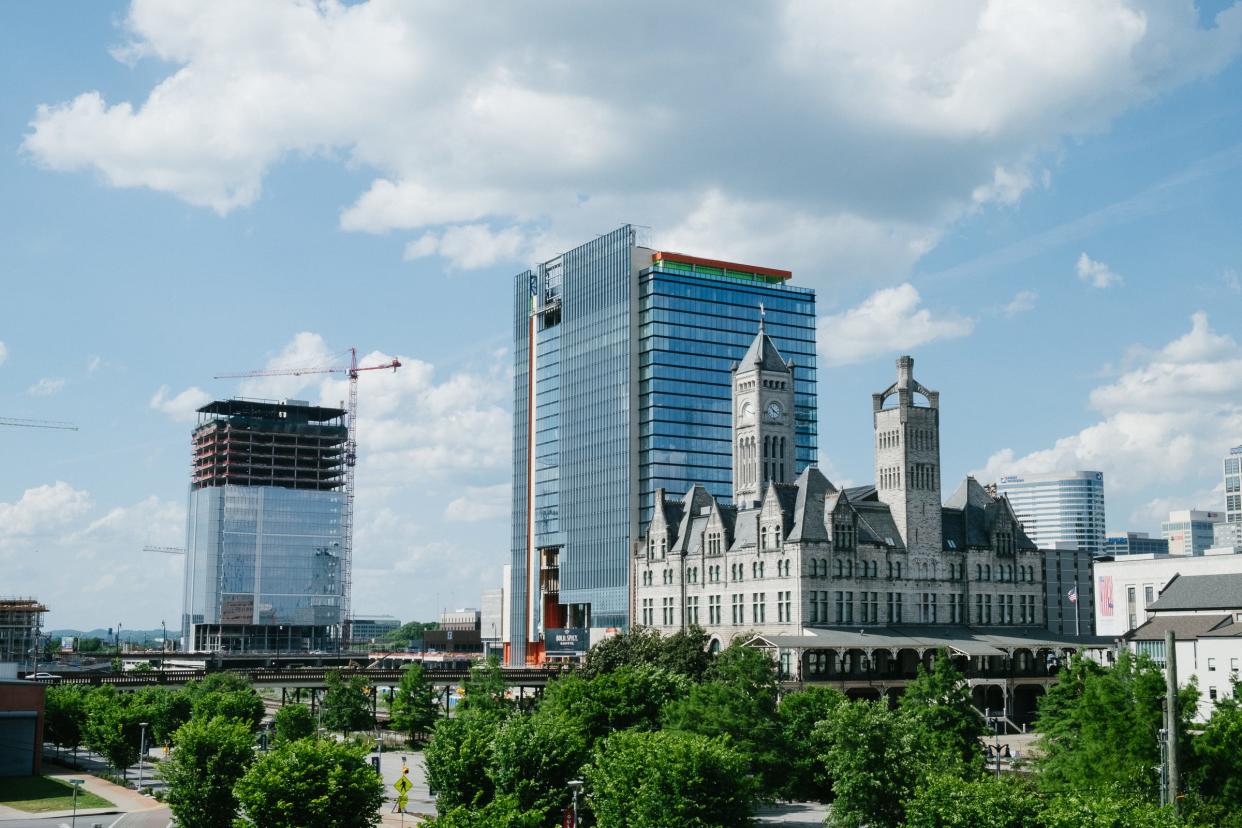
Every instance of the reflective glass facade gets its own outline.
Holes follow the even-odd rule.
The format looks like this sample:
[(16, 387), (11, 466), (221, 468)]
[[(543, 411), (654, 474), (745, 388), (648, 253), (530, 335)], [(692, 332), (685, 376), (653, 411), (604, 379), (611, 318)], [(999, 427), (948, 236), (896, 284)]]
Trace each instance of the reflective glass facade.
[(727, 502), (732, 496), (731, 367), (742, 358), (758, 331), (760, 304), (764, 307), (766, 330), (786, 361), (794, 363), (797, 473), (815, 460), (817, 452), (816, 339), (814, 292), (805, 288), (681, 271), (668, 263), (657, 263), (640, 274), (639, 367), (639, 486), (640, 524), (645, 527), (650, 520), (656, 489), (663, 488), (671, 494), (682, 494), (696, 483), (704, 485), (711, 494)]
[[(798, 469), (816, 456), (815, 327), (813, 291), (770, 281), (679, 269), (677, 262), (655, 261), (652, 250), (638, 246), (636, 229), (626, 226), (516, 276), (514, 298), (514, 388), (511, 663), (522, 663), (524, 642), (537, 641), (543, 626), (627, 627), (629, 620), (628, 558), (632, 543), (649, 517), (656, 487), (682, 493), (696, 482), (727, 498), (731, 495), (730, 366), (744, 355), (758, 328), (760, 302), (766, 309), (766, 328), (785, 357), (795, 361)], [(556, 595), (553, 603), (541, 600), (540, 592)]]
[(1051, 549), (1058, 543), (1073, 543), (1078, 550), (1097, 556), (1105, 554), (1105, 511), (1103, 473), (1094, 471), (1074, 471), (1040, 474), (1001, 476), (997, 483), (998, 493), (1008, 497), (1025, 533), (1042, 549)]
[[(339, 479), (345, 430), (342, 411), (290, 404), (229, 401), (202, 408), (203, 423), (196, 431), (196, 473), (189, 499), (182, 633), (187, 650), (231, 651), (324, 649), (335, 645), (345, 622), (346, 546), (343, 524), (345, 492), (324, 489), (324, 475)], [(240, 464), (251, 477), (288, 480), (289, 485), (241, 485), (221, 482)], [(228, 404), (253, 408), (244, 417), (227, 410)]]

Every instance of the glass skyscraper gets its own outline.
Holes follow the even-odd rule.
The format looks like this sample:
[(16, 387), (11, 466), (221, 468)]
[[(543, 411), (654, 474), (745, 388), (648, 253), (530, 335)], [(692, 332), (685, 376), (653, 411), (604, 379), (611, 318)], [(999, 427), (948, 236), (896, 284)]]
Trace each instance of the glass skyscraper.
[(1242, 523), (1242, 445), (1230, 449), (1228, 454), (1223, 460), (1223, 477), (1226, 505), (1225, 514), (1227, 523)]
[(347, 572), (343, 552), (344, 481), (347, 433), (342, 409), (313, 406), (301, 401), (269, 402), (249, 400), (216, 401), (199, 409), (199, 424), (193, 433), (194, 461), (187, 519), (187, 540), (182, 631), (184, 646), (189, 651), (303, 651), (333, 647), (342, 633)]
[(722, 499), (731, 496), (730, 369), (754, 339), (762, 311), (768, 333), (795, 366), (798, 470), (816, 459), (815, 292), (788, 285), (790, 272), (662, 252), (640, 245), (637, 228), (625, 226), (516, 276), (514, 299), (514, 474), (511, 547), (513, 559), (510, 664), (541, 660), (545, 629), (590, 628), (592, 638), (629, 625), (628, 554), (650, 516), (657, 488), (680, 493), (701, 482)]
[(998, 494), (1007, 495), (1024, 531), (1042, 549), (1053, 549), (1058, 544), (1072, 543), (1079, 550), (1097, 557), (1106, 553), (1105, 534), (1105, 508), (1103, 473), (1096, 471), (1069, 471), (1038, 474), (1002, 475), (997, 482)]

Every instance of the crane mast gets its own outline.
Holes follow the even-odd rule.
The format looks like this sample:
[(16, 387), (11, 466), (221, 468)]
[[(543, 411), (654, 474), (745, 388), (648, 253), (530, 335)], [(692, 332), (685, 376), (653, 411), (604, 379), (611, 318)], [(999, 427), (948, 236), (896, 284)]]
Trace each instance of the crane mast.
[(42, 420), (0, 417), (0, 426), (8, 426), (34, 428), (53, 429), (77, 431), (78, 427), (71, 423), (62, 421)]
[(349, 351), (349, 366), (340, 366), (260, 370), (231, 374), (217, 375), (214, 379), (267, 377), (274, 376), (299, 376), (317, 374), (346, 374), (348, 381), (347, 432), (346, 437), (344, 496), (345, 503), (342, 515), (343, 546), (342, 579), (342, 617), (341, 638), (348, 636), (352, 594), (353, 517), (355, 496), (355, 471), (357, 456), (357, 437), (356, 428), (358, 401), (358, 377), (360, 372), (390, 369), (395, 372), (402, 364), (397, 358), (381, 365), (358, 367), (356, 347), (350, 347)]

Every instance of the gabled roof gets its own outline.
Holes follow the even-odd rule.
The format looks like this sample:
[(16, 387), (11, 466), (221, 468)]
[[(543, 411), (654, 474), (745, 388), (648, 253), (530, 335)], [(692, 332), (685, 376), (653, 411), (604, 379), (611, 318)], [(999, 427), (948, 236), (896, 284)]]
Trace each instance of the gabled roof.
[(858, 517), (858, 542), (904, 549), (904, 542), (887, 504), (876, 502), (867, 501), (851, 503)]
[(1147, 608), (1152, 611), (1205, 610), (1215, 609), (1238, 611), (1242, 610), (1242, 573), (1188, 576), (1175, 575), (1162, 590), (1157, 600)]
[(814, 466), (808, 466), (799, 477), (795, 485), (796, 496), (793, 508), (793, 522), (788, 537), (790, 542), (828, 541), (825, 520), (825, 498), (838, 492), (832, 483)]
[(878, 494), (875, 484), (852, 487), (843, 490), (848, 494), (849, 498), (852, 502), (867, 501), (878, 501)]
[(1242, 637), (1242, 624), (1233, 623), (1231, 615), (1210, 614), (1204, 615), (1183, 615), (1166, 614), (1158, 615), (1124, 636), (1125, 640), (1164, 641), (1166, 632), (1172, 631), (1176, 640), (1191, 640), (1203, 637)]
[[(1007, 498), (993, 498), (972, 476), (967, 476), (948, 500), (942, 510), (942, 523), (946, 540), (953, 540), (956, 548), (977, 547), (988, 547), (997, 524), (1005, 520), (1013, 527), (1015, 550), (1033, 550), (1037, 547), (1022, 530)], [(953, 527), (952, 534), (947, 526), (951, 523)], [(955, 513), (961, 517), (950, 516)]]
[(760, 370), (778, 372), (789, 372), (790, 368), (775, 345), (765, 332), (762, 322), (758, 333), (738, 365), (738, 371), (747, 371), (756, 365)]

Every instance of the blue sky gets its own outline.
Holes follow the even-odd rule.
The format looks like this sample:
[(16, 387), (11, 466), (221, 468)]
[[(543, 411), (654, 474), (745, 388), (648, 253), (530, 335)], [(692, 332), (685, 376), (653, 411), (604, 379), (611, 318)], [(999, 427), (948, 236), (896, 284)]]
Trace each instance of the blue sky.
[(788, 3), (724, 11), (711, 4), (635, 4), (623, 20), (592, 4), (466, 16), (450, 3), (10, 4), (0, 14), (0, 147), (0, 416), (74, 420), (78, 433), (0, 428), (0, 594), (36, 594), (51, 605), (53, 626), (155, 626), (180, 614), (180, 560), (140, 551), (143, 544), (182, 545), (192, 406), (228, 393), (341, 400), (340, 382), (217, 382), (213, 374), (276, 365), (332, 364), (352, 344), (375, 361), (399, 355), (406, 368), (362, 381), (355, 608), (409, 619), (476, 602), (507, 557), (510, 275), (624, 221), (650, 226), (658, 247), (791, 269), (819, 292), (821, 445), (825, 470), (839, 483), (870, 480), (870, 394), (892, 382), (894, 356), (912, 352), (920, 381), (942, 392), (944, 489), (964, 476), (1070, 467), (1105, 471), (1109, 528), (1157, 531), (1169, 508), (1220, 506), (1218, 455), (1242, 441), (1242, 61), (1242, 10), (1227, 3), (964, 3), (920, 17), (905, 5)]

